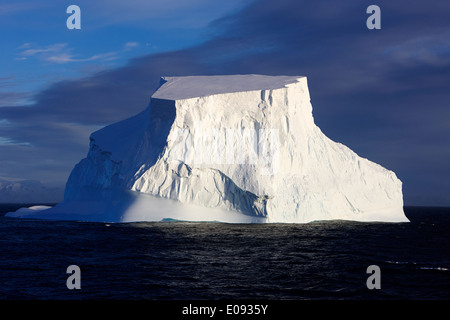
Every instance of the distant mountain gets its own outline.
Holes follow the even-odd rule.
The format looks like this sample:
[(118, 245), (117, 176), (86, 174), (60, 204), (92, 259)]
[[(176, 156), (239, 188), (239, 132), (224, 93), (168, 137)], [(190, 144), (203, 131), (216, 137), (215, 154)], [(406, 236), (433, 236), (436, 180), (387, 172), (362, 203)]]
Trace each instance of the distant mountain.
[(40, 182), (35, 180), (9, 181), (8, 180), (0, 179), (0, 203), (56, 203), (62, 201), (64, 189), (63, 188), (47, 187)]

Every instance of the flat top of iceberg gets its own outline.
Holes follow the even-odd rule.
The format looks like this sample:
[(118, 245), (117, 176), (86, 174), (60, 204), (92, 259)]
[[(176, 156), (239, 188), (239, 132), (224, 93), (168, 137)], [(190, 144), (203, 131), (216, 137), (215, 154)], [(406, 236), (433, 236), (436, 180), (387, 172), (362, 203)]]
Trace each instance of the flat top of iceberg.
[(272, 76), (248, 74), (250, 75), (231, 75), (209, 76), (195, 76), (173, 77), (162, 77), (162, 81), (163, 85), (152, 95), (152, 98), (171, 100), (175, 100), (186, 99), (211, 95), (218, 94), (249, 91), (277, 89), (285, 87), (289, 84), (297, 82), (302, 76)]

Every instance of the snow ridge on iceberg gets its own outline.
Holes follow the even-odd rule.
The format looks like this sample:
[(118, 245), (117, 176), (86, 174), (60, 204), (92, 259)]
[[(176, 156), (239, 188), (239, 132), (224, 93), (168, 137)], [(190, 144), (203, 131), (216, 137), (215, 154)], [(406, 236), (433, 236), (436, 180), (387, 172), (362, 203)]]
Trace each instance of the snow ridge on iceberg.
[(345, 146), (326, 137), (314, 123), (306, 77), (247, 75), (226, 76), (162, 77), (160, 88), (152, 95), (150, 105), (138, 115), (106, 127), (92, 134), (89, 153), (73, 170), (67, 182), (64, 201), (53, 208), (36, 213), (35, 217), (97, 221), (157, 221), (168, 219), (195, 221), (252, 222), (276, 222), (299, 223), (321, 220), (341, 219), (363, 221), (408, 221), (403, 212), (402, 183), (393, 172), (359, 156)]

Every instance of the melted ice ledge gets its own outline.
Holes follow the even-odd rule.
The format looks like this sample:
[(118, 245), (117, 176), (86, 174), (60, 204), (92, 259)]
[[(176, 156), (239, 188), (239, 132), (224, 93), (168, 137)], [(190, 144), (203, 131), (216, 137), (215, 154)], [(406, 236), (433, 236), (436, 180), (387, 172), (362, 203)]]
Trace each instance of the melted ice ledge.
[(53, 208), (22, 209), (8, 216), (72, 220), (116, 222), (176, 220), (238, 222), (271, 222), (302, 223), (311, 221), (340, 219), (362, 221), (380, 221), (399, 222), (408, 221), (403, 211), (402, 183), (393, 172), (359, 156), (345, 146), (326, 137), (314, 123), (306, 77), (246, 75), (228, 76), (162, 77), (160, 88), (153, 94), (149, 107), (137, 115), (106, 127), (92, 134), (89, 153), (73, 170), (67, 182), (64, 201)]

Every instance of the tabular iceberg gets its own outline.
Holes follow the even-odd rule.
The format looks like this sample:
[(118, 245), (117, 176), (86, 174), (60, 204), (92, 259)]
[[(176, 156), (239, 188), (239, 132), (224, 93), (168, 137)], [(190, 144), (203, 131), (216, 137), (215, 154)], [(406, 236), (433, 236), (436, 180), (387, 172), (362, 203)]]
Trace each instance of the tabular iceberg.
[(31, 210), (33, 217), (45, 218), (119, 222), (142, 221), (157, 221), (168, 219), (196, 221), (304, 223), (319, 220), (340, 219), (362, 221), (382, 221), (397, 222), (408, 221), (403, 211), (402, 183), (392, 171), (359, 156), (345, 146), (326, 137), (314, 123), (306, 77), (249, 75), (162, 77), (160, 87), (152, 96), (149, 106), (138, 115), (106, 127), (92, 134), (88, 156), (75, 166), (67, 182), (64, 201), (53, 208), (38, 212)]

